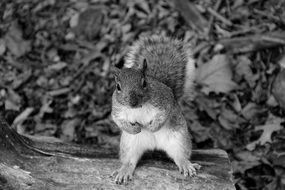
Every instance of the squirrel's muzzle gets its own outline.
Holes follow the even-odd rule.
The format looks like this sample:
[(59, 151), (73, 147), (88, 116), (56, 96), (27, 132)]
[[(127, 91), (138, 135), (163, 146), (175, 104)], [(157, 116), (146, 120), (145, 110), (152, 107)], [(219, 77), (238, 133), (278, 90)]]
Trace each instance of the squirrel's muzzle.
[(133, 92), (134, 93), (130, 93), (129, 100), (130, 101), (128, 101), (130, 106), (132, 107), (136, 107), (141, 104), (142, 98), (142, 96), (138, 94)]

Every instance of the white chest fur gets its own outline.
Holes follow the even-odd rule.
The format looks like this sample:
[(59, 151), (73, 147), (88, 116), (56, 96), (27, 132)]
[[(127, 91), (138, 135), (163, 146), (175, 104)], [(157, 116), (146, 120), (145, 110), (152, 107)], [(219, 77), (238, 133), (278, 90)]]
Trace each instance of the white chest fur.
[(166, 123), (160, 130), (154, 133), (144, 129), (139, 133), (134, 135), (123, 131), (122, 136), (124, 136), (123, 140), (125, 140), (123, 144), (127, 146), (130, 151), (130, 152), (139, 150), (143, 152), (147, 150), (152, 150), (157, 149), (164, 150), (167, 152), (177, 151), (180, 146), (181, 148), (181, 142), (183, 142), (183, 138), (184, 138), (181, 132), (171, 130), (167, 125), (170, 123)]
[(160, 111), (159, 109), (150, 104), (146, 104), (139, 108), (135, 108), (123, 107), (118, 115), (119, 118), (130, 122), (133, 123), (137, 122), (143, 125), (149, 124), (155, 117)]

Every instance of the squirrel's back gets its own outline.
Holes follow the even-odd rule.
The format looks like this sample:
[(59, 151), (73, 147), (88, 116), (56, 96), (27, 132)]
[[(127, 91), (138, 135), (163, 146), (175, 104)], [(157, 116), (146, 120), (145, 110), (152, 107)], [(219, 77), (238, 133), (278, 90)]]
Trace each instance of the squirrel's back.
[(125, 67), (130, 68), (141, 68), (145, 59), (147, 62), (147, 67), (146, 74), (151, 76), (170, 87), (173, 91), (176, 98), (180, 98), (186, 93), (191, 94), (194, 78), (195, 70), (194, 61), (192, 55), (191, 47), (187, 45), (183, 42), (179, 40), (163, 36), (152, 36), (142, 37), (138, 40), (131, 46), (129, 51), (125, 59)]

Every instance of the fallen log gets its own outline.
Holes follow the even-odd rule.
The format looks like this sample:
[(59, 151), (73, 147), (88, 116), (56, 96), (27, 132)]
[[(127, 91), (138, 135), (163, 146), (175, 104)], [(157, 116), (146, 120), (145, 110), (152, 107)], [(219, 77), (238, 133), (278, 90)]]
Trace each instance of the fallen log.
[(22, 190), (27, 189), (32, 190), (45, 189), (50, 190), (64, 189), (73, 190), (108, 189), (194, 189), (204, 190), (209, 189), (230, 190), (235, 189), (233, 183), (231, 166), (226, 152), (218, 149), (206, 150), (193, 150), (192, 161), (198, 163), (203, 166), (196, 176), (191, 178), (182, 176), (173, 162), (169, 160), (166, 156), (158, 152), (150, 154), (146, 154), (136, 170), (134, 180), (127, 185), (119, 185), (115, 184), (111, 173), (120, 167), (116, 149), (105, 149), (101, 147), (90, 147), (59, 142), (49, 142), (37, 140), (20, 135), (4, 121), (0, 119), (0, 189), (6, 190)]

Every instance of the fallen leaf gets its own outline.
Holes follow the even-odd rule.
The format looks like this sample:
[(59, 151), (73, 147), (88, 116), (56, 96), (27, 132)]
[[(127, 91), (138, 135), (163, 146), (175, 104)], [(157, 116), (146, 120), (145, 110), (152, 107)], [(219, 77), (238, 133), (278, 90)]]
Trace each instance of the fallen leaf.
[(4, 52), (5, 54), (6, 49), (6, 45), (4, 40), (2, 39), (0, 39), (0, 56), (3, 56)]
[(192, 134), (193, 138), (194, 136), (195, 142), (199, 143), (204, 141), (210, 138), (209, 134), (210, 128), (204, 127), (198, 122), (200, 121), (195, 121), (190, 125), (189, 125), (191, 129)]
[(202, 66), (198, 67), (196, 80), (198, 84), (200, 84), (203, 88), (201, 90), (207, 94), (212, 91), (218, 93), (222, 92), (223, 93), (227, 93), (237, 88), (237, 84), (236, 83), (232, 81), (232, 71), (229, 64), (229, 61), (226, 55), (222, 54), (218, 54), (220, 55), (215, 55), (209, 62), (202, 65)]
[(105, 15), (104, 14), (102, 8), (90, 8), (81, 13), (80, 14), (78, 18), (78, 23), (76, 27), (75, 28), (75, 32), (77, 36), (82, 36), (86, 38), (88, 40), (92, 40), (97, 37), (100, 33), (102, 26), (104, 26)]
[(251, 151), (255, 149), (256, 145), (261, 144), (259, 145), (263, 145), (268, 142), (269, 143), (273, 142), (272, 141), (271, 137), (273, 132), (281, 130), (282, 126), (281, 127), (281, 122), (284, 122), (284, 119), (270, 115), (265, 125), (256, 126), (255, 128), (255, 132), (256, 131), (262, 130), (263, 131), (260, 137), (255, 141), (254, 141), (246, 146), (247, 149)]
[(219, 109), (215, 109), (218, 107), (219, 107), (219, 103), (218, 103), (214, 101), (213, 101), (207, 97), (205, 96), (197, 96), (195, 100), (198, 104), (198, 106), (200, 110), (204, 110), (213, 120), (216, 120), (219, 113)]
[(273, 160), (272, 160), (274, 165), (285, 166), (285, 152), (282, 152), (282, 154), (279, 153), (278, 155), (274, 154), (273, 155), (275, 156)]
[(278, 105), (277, 101), (273, 95), (270, 95), (266, 103), (268, 105), (274, 107)]
[(285, 109), (285, 91), (285, 71), (283, 68), (277, 75), (275, 79), (272, 84), (272, 93), (275, 98), (280, 106), (281, 108)]
[(17, 22), (13, 22), (10, 27), (4, 39), (6, 39), (5, 40), (7, 47), (11, 52), (11, 53), (17, 57), (19, 57), (23, 55), (31, 50), (31, 42), (23, 39), (23, 35), (21, 30), (20, 27)]
[(35, 13), (40, 11), (49, 6), (53, 6), (55, 4), (55, 0), (45, 0), (47, 1), (43, 1), (38, 4), (37, 5), (32, 11)]
[(285, 67), (285, 55), (279, 60), (278, 64), (284, 69)]
[(32, 71), (31, 69), (27, 69), (22, 72), (24, 73), (18, 74), (15, 78), (14, 76), (13, 83), (11, 85), (12, 88), (15, 89), (19, 88), (22, 85), (27, 82), (32, 75)]
[(232, 163), (233, 171), (234, 169), (235, 173), (245, 173), (245, 171), (259, 165), (261, 163), (258, 161), (238, 161), (234, 160)]
[(5, 105), (5, 109), (8, 110), (12, 110), (19, 111), (21, 106), (21, 96), (16, 92), (12, 89), (9, 88), (6, 95)]
[(74, 139), (75, 135), (75, 127), (79, 124), (81, 120), (78, 118), (73, 118), (75, 119), (66, 120), (62, 123), (61, 128), (62, 132), (61, 139), (65, 140), (66, 141), (72, 141)]
[(211, 123), (209, 127), (210, 129), (210, 137), (213, 141), (214, 145), (212, 146), (217, 147), (219, 147), (225, 149), (231, 149), (229, 148), (233, 147), (233, 141), (228, 137), (231, 136), (232, 131), (222, 130), (222, 129), (218, 124), (213, 122), (214, 123)]
[(241, 118), (229, 107), (224, 105), (221, 108), (219, 118), (218, 116), (219, 124), (220, 122), (221, 126), (228, 130), (231, 130), (239, 127), (239, 123), (241, 122)]
[(238, 63), (236, 67), (235, 68), (235, 72), (246, 80), (250, 87), (253, 88), (255, 85), (256, 80), (258, 79), (259, 75), (254, 75), (252, 71), (250, 66), (252, 65), (251, 61), (248, 57), (244, 56), (240, 56), (238, 59)]
[(77, 14), (74, 14), (71, 18), (69, 22), (70, 27), (73, 28), (77, 26), (78, 24), (79, 17), (79, 13), (75, 13)]
[(232, 101), (231, 105), (236, 112), (240, 112), (242, 109), (241, 103), (237, 95), (235, 94), (233, 94), (233, 103)]
[(259, 114), (261, 114), (265, 111), (267, 111), (264, 108), (254, 103), (250, 102), (248, 104), (244, 106), (241, 112), (242, 116), (248, 120), (252, 120), (257, 119)]
[(5, 102), (5, 110), (12, 110), (19, 111), (20, 107), (15, 104), (8, 99), (6, 99)]
[(253, 161), (251, 162), (255, 161), (258, 161), (259, 159), (259, 157), (254, 155), (252, 152), (245, 150), (241, 151), (236, 153), (236, 157), (242, 160), (247, 161)]

